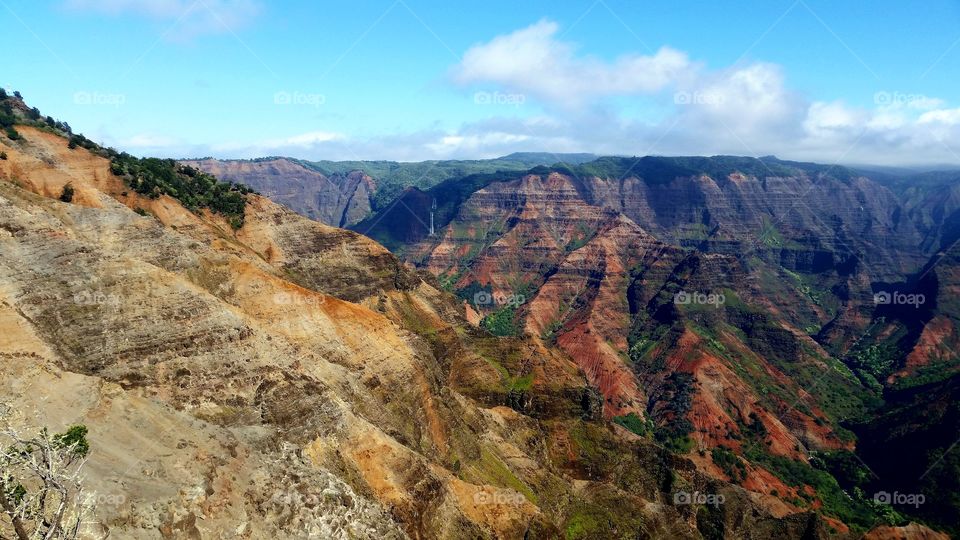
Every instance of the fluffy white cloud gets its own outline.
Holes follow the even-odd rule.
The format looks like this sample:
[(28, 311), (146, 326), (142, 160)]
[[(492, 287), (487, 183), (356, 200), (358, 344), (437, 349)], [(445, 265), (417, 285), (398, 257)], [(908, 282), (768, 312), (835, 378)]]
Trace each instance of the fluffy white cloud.
[(920, 124), (960, 125), (960, 108), (953, 109), (943, 109), (926, 112), (920, 116), (919, 121)]
[(188, 40), (203, 34), (213, 34), (235, 31), (251, 22), (261, 11), (260, 0), (64, 0), (63, 7), (76, 12), (90, 12), (111, 15), (133, 14), (167, 22), (173, 25), (164, 37), (177, 40)]
[[(558, 24), (545, 20), (470, 48), (453, 71), (454, 81), (462, 85), (492, 85), (531, 96), (525, 104), (542, 105), (550, 112), (549, 122), (532, 134), (525, 121), (513, 121), (512, 131), (500, 122), (491, 133), (529, 135), (522, 143), (530, 149), (626, 154), (710, 154), (777, 155), (786, 158), (845, 163), (907, 164), (960, 163), (960, 109), (947, 109), (943, 100), (920, 94), (879, 91), (873, 97), (874, 107), (851, 107), (840, 101), (814, 101), (789, 88), (783, 68), (772, 63), (754, 63), (709, 71), (680, 51), (665, 47), (652, 56), (626, 55), (611, 63), (578, 54), (575, 46), (557, 38)], [(659, 99), (662, 114), (647, 119), (627, 116), (604, 98), (611, 96), (638, 96), (644, 100)], [(501, 148), (496, 144), (484, 145), (485, 138), (473, 132), (470, 146), (431, 144), (426, 147), (431, 153), (456, 147), (487, 155), (483, 148)], [(492, 120), (461, 128), (470, 131), (496, 123)]]
[[(808, 136), (819, 137), (832, 137), (863, 129), (867, 115), (862, 111), (858, 111), (847, 107), (841, 102), (826, 103), (822, 102), (815, 102), (810, 105), (803, 123), (804, 130)], [(878, 128), (883, 127), (877, 123)]]
[(453, 79), (460, 84), (494, 84), (512, 91), (531, 95), (564, 106), (574, 106), (602, 96), (654, 93), (690, 77), (695, 68), (684, 53), (665, 47), (651, 55), (627, 55), (608, 63), (595, 58), (577, 56), (574, 45), (559, 40), (556, 36), (559, 26), (554, 22), (544, 20), (528, 27), (472, 47), (465, 54), (462, 61), (453, 71)]

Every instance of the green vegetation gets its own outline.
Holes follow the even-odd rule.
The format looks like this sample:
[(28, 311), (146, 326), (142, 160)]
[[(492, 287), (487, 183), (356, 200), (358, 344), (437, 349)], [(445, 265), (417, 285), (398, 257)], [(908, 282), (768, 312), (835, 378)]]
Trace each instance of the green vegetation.
[(589, 500), (577, 500), (571, 507), (564, 528), (564, 537), (568, 540), (589, 540), (598, 539), (625, 540), (647, 537), (649, 532), (641, 514), (630, 510), (630, 505), (623, 504), (622, 496), (618, 497), (612, 494), (604, 494), (595, 495)]
[(609, 512), (598, 506), (591, 505), (579, 508), (573, 512), (566, 525), (565, 537), (569, 540), (573, 540), (599, 538), (604, 537), (604, 533), (608, 533), (608, 525), (611, 521)]
[(111, 165), (111, 171), (125, 180), (127, 184), (137, 192), (152, 198), (157, 198), (162, 195), (168, 195), (179, 200), (185, 207), (194, 212), (206, 207), (213, 212), (225, 216), (234, 228), (240, 228), (243, 224), (246, 195), (253, 191), (244, 185), (221, 182), (215, 177), (191, 167), (180, 165), (172, 159), (144, 158), (136, 158), (124, 152), (114, 156)]
[[(863, 531), (883, 520), (884, 510), (865, 497), (862, 490), (855, 488), (852, 494), (843, 490), (837, 480), (827, 471), (814, 468), (809, 464), (770, 454), (755, 445), (747, 448), (745, 454), (748, 459), (763, 466), (788, 485), (794, 487), (810, 486), (815, 490), (816, 496), (823, 504), (822, 511), (826, 514), (837, 518), (849, 525), (856, 531)], [(806, 505), (811, 502), (812, 498), (801, 490), (800, 495), (803, 500), (795, 502)]]
[(784, 245), (784, 241), (783, 237), (774, 224), (765, 215), (763, 218), (762, 228), (759, 237), (760, 241), (767, 247), (780, 247)]
[(894, 371), (897, 361), (902, 355), (901, 351), (894, 345), (887, 343), (877, 343), (857, 349), (846, 358), (846, 364), (870, 387), (878, 388), (879, 382), (883, 380)]
[(556, 344), (557, 334), (563, 326), (563, 322), (560, 320), (554, 320), (546, 327), (540, 337), (548, 344), (552, 346)]
[(645, 436), (654, 432), (654, 424), (648, 419), (642, 419), (637, 415), (632, 412), (622, 416), (615, 416), (612, 421), (622, 426), (637, 435)]
[(830, 473), (844, 489), (849, 490), (856, 488), (865, 488), (871, 480), (872, 473), (867, 469), (856, 455), (846, 450), (838, 450), (820, 453), (813, 453), (809, 461), (814, 468)]
[[(817, 402), (832, 419), (841, 420), (856, 418), (866, 413), (869, 407), (878, 404), (879, 398), (863, 386), (842, 363), (834, 359), (820, 357), (820, 353), (803, 344), (764, 313), (743, 303), (733, 291), (725, 290), (726, 302), (723, 309), (729, 325), (723, 327), (739, 337), (752, 350), (757, 352), (795, 381), (800, 388), (816, 388)], [(776, 398), (765, 405), (771, 410), (776, 410), (776, 401), (783, 400), (797, 404), (795, 408), (809, 416), (814, 416), (804, 401), (797, 396), (787, 393), (763, 368), (747, 357), (733, 357), (721, 354), (731, 361), (732, 366), (739, 376), (757, 388), (762, 397)], [(830, 367), (827, 371), (816, 359)]]
[(631, 363), (635, 365), (641, 363), (646, 355), (651, 351), (656, 343), (654, 340), (643, 337), (637, 337), (630, 347), (628, 353), (628, 357)]
[[(482, 306), (477, 306), (478, 301), (486, 298), (493, 299), (493, 293), (491, 285), (484, 286), (473, 280), (466, 286), (455, 291), (456, 296), (464, 300), (477, 307), (484, 307)], [(460, 278), (457, 275), (447, 280), (443, 280), (451, 286)]]
[(944, 381), (956, 375), (958, 367), (955, 361), (946, 361), (932, 363), (928, 365), (919, 367), (912, 375), (898, 379), (893, 387), (896, 390), (901, 390), (923, 386)]
[(727, 476), (734, 482), (739, 483), (746, 479), (746, 465), (731, 451), (724, 447), (714, 447), (711, 451), (711, 457), (713, 462), (720, 467)]
[(509, 389), (516, 392), (527, 392), (532, 388), (534, 377), (532, 373), (521, 376), (515, 377), (510, 380)]
[(480, 459), (478, 464), (482, 472), (482, 478), (486, 481), (496, 485), (512, 489), (520, 493), (532, 503), (536, 504), (539, 501), (536, 495), (527, 484), (526, 484), (495, 454), (486, 447), (481, 447), (480, 452)]
[(83, 425), (73, 425), (68, 428), (66, 432), (54, 435), (53, 440), (54, 446), (61, 449), (71, 448), (74, 455), (81, 457), (85, 457), (90, 451), (90, 446), (86, 437), (88, 433), (88, 428)]
[(4, 100), (0, 104), (0, 126), (4, 131), (7, 137), (12, 140), (17, 140), (21, 137), (14, 127), (14, 124), (17, 123), (17, 118), (14, 112), (11, 104), (7, 101), (7, 97), (4, 92), (4, 96), (0, 99)]
[(509, 305), (503, 307), (484, 318), (481, 323), (483, 327), (496, 336), (517, 336), (520, 330), (516, 320), (517, 310), (515, 306)]
[(587, 244), (595, 235), (597, 231), (593, 230), (584, 223), (577, 224), (577, 226), (571, 239), (564, 248), (566, 252), (573, 252)]
[(668, 449), (676, 453), (687, 453), (693, 446), (693, 442), (689, 435), (693, 429), (693, 425), (686, 416), (692, 404), (692, 397), (694, 390), (694, 380), (692, 374), (679, 372), (672, 372), (664, 382), (656, 399), (665, 401), (666, 405), (661, 414), (664, 420), (662, 424), (657, 427), (654, 434), (655, 438)]

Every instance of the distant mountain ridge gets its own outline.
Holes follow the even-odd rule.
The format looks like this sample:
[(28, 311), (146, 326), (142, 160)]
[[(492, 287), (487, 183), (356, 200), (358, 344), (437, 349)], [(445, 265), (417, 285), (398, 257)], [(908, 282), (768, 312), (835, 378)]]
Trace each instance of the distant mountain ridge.
[(443, 181), (472, 174), (503, 172), (520, 172), (539, 165), (551, 165), (562, 163), (577, 165), (597, 158), (592, 154), (554, 154), (546, 152), (526, 152), (485, 160), (436, 160), (420, 162), (373, 161), (310, 161), (284, 157), (269, 157), (246, 160), (218, 160), (213, 158), (183, 159), (182, 163), (195, 167), (226, 180), (245, 184), (305, 216), (329, 225), (345, 227), (352, 226), (393, 201), (406, 188), (428, 189)]

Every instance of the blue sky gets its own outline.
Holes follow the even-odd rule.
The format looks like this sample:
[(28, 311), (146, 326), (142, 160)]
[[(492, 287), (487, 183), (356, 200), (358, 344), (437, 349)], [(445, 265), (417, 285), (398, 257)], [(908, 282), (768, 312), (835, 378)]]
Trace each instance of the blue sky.
[(311, 159), (418, 159), (491, 157), (519, 150), (578, 151), (617, 154), (742, 154), (849, 163), (911, 164), (960, 163), (960, 1), (934, 0), (923, 3), (785, 0), (729, 2), (666, 2), (609, 0), (508, 2), (227, 0), (0, 0), (7, 52), (0, 75), (3, 87), (20, 90), (29, 102), (93, 138), (141, 155), (243, 157), (286, 155)]

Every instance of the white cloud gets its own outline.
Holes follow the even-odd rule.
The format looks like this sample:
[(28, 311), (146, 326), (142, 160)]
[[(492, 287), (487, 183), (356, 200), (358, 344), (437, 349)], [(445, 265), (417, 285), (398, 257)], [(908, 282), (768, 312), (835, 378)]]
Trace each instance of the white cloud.
[(316, 143), (327, 142), (343, 138), (341, 134), (330, 132), (315, 131), (298, 135), (281, 140), (276, 143), (277, 146), (291, 145), (300, 146), (309, 146)]
[[(852, 107), (841, 101), (812, 100), (789, 88), (784, 70), (776, 64), (759, 62), (709, 71), (682, 52), (665, 46), (653, 55), (627, 54), (610, 63), (577, 53), (575, 45), (558, 39), (558, 24), (547, 20), (471, 47), (453, 70), (454, 83), (478, 87), (489, 85), (529, 95), (528, 103), (543, 105), (550, 115), (534, 133), (525, 121), (490, 120), (462, 128), (441, 141), (425, 145), (426, 154), (468, 150), (489, 156), (489, 150), (502, 148), (495, 138), (486, 139), (476, 130), (488, 129), (490, 134), (516, 133), (528, 135), (521, 144), (540, 150), (628, 154), (710, 154), (775, 155), (787, 158), (827, 162), (891, 164), (956, 163), (960, 160), (960, 109), (946, 108), (943, 99), (916, 93), (879, 91), (873, 98), (874, 107)], [(662, 103), (660, 113), (641, 118), (631, 117), (617, 107), (633, 98)], [(611, 96), (626, 96), (615, 102), (602, 99)], [(464, 139), (464, 131), (474, 132)]]
[[(832, 137), (855, 130), (863, 129), (866, 118), (865, 113), (847, 107), (841, 102), (826, 103), (822, 102), (815, 102), (810, 105), (803, 123), (803, 127), (808, 136), (823, 137)], [(882, 124), (876, 124), (876, 128), (882, 128)]]
[(954, 109), (945, 109), (935, 110), (923, 113), (919, 119), (919, 124), (932, 124), (955, 125), (960, 125), (960, 108)]
[(531, 135), (514, 133), (493, 131), (475, 134), (453, 135), (442, 136), (439, 141), (425, 144), (426, 148), (430, 150), (435, 157), (440, 157), (476, 154), (488, 155), (492, 148), (511, 148), (531, 139)]
[(172, 25), (165, 34), (166, 38), (174, 40), (189, 40), (199, 35), (214, 34), (236, 31), (250, 23), (261, 12), (261, 4), (259, 0), (74, 0), (64, 0), (63, 6), (69, 10), (82, 13), (87, 12), (116, 16), (126, 14), (131, 14), (165, 22)]
[(234, 142), (220, 143), (210, 146), (210, 150), (216, 154), (243, 155), (243, 157), (260, 157), (266, 155), (300, 155), (306, 150), (322, 146), (326, 143), (346, 140), (343, 134), (321, 131), (313, 131), (284, 138), (267, 140), (250, 143)]
[(121, 143), (125, 147), (144, 149), (154, 149), (174, 146), (180, 143), (176, 139), (160, 135), (142, 133), (133, 136)]
[(738, 153), (749, 153), (759, 142), (782, 137), (797, 137), (804, 114), (805, 105), (801, 97), (787, 88), (781, 67), (767, 63), (757, 63), (703, 74), (682, 88), (681, 92), (674, 95), (675, 115), (666, 121), (677, 123), (676, 129), (686, 131), (692, 139), (706, 138), (702, 143), (706, 148), (716, 143), (718, 139), (736, 142)]
[(555, 38), (559, 27), (555, 22), (543, 20), (528, 27), (472, 47), (465, 54), (462, 61), (453, 71), (453, 79), (460, 84), (495, 84), (515, 92), (526, 93), (563, 106), (576, 106), (597, 97), (654, 93), (689, 77), (695, 68), (684, 53), (665, 47), (651, 55), (625, 55), (610, 63), (592, 57), (577, 57), (574, 45)]

